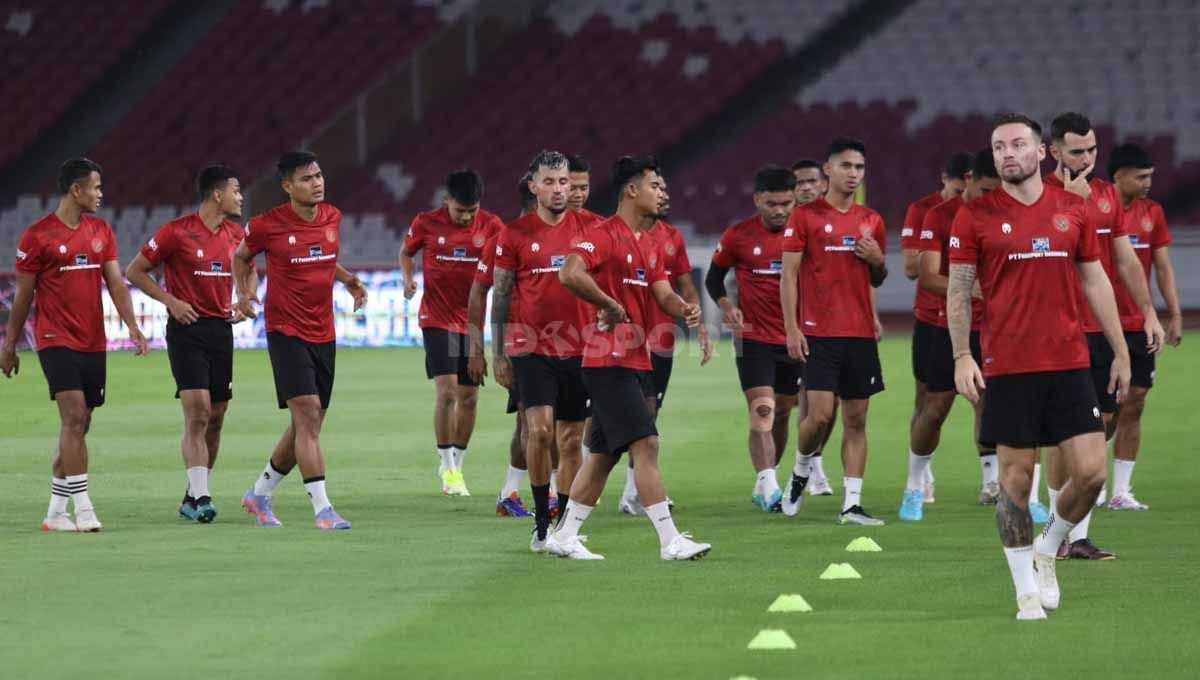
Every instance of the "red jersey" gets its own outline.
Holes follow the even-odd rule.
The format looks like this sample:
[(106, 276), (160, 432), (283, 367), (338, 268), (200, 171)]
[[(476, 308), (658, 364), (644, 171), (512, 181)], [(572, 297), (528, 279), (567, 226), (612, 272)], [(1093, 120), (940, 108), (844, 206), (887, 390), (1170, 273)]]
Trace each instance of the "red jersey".
[(15, 263), (17, 272), (35, 275), (35, 329), (37, 350), (53, 347), (63, 347), (82, 352), (101, 352), (107, 350), (101, 296), (103, 264), (118, 259), (115, 237), (109, 223), (92, 215), (82, 215), (79, 226), (73, 230), (52, 213), (25, 229), (18, 242)]
[(164, 265), (165, 288), (171, 295), (191, 305), (199, 317), (229, 319), (233, 296), (232, 255), (244, 236), (244, 229), (230, 220), (224, 220), (215, 232), (209, 229), (196, 213), (165, 223), (139, 251), (153, 266)]
[(581, 219), (583, 224), (588, 227), (593, 226), (606, 219), (603, 216), (593, 212), (585, 207), (573, 212)]
[[(574, 246), (572, 252), (580, 254), (599, 288), (622, 305), (629, 320), (608, 331), (600, 331), (594, 321), (589, 327), (582, 362), (583, 367), (622, 367), (649, 372), (652, 368), (647, 340), (652, 321), (651, 308), (658, 306), (650, 287), (657, 281), (667, 281), (663, 257), (654, 238), (646, 232), (636, 233), (617, 215), (595, 225), (586, 232), (583, 241)], [(590, 319), (595, 317), (595, 309), (588, 305)]]
[(953, 223), (950, 250), (951, 263), (975, 265), (985, 300), (984, 325), (981, 335), (984, 376), (1085, 369), (1090, 363), (1079, 312), (1082, 293), (1076, 263), (1099, 260), (1100, 247), (1084, 199), (1047, 183), (1039, 199), (1031, 207), (1022, 204), (1000, 188), (963, 206)]
[[(950, 260), (949, 253), (949, 243), (953, 221), (964, 201), (957, 196), (940, 204), (927, 212), (920, 233), (920, 252), (939, 252), (941, 257), (939, 273), (944, 276), (948, 276)], [(980, 331), (983, 315), (983, 300), (972, 299), (972, 331)], [(938, 313), (934, 324), (943, 328), (948, 328), (948, 320), (946, 314), (946, 299), (935, 295), (938, 300)]]
[[(758, 215), (730, 226), (723, 234), (711, 261), (720, 268), (734, 268), (738, 291), (738, 304), (744, 317), (744, 330), (737, 333), (740, 337), (770, 344), (786, 345), (786, 337), (779, 290), (783, 266), (784, 229), (774, 232), (766, 228)], [(801, 318), (797, 304), (797, 318)]]
[(294, 211), (290, 204), (284, 204), (251, 219), (247, 224), (245, 242), (252, 255), (265, 251), (267, 263), (267, 290), (265, 304), (266, 330), (278, 332), (314, 343), (325, 343), (335, 340), (332, 293), (340, 241), (341, 211), (329, 204), (318, 204), (316, 219), (308, 223)]
[[(909, 205), (906, 211), (901, 233), (901, 250), (921, 250), (920, 233), (923, 228), (925, 218), (929, 211), (945, 201), (940, 191), (926, 195)], [(917, 320), (931, 324), (938, 324), (940, 311), (944, 317), (945, 300), (917, 285), (914, 298), (914, 316)]]
[[(663, 268), (668, 280), (674, 289), (676, 279), (680, 276), (686, 275), (690, 276), (692, 267), (687, 253), (686, 244), (681, 233), (670, 224), (660, 220), (652, 228), (644, 233), (654, 239), (663, 258)], [(674, 318), (653, 303), (649, 309), (650, 334), (648, 339), (650, 351), (671, 356), (674, 350), (676, 325)]]
[[(1153, 263), (1153, 252), (1170, 244), (1171, 238), (1161, 205), (1150, 199), (1135, 199), (1124, 212), (1125, 221), (1124, 225), (1132, 246), (1145, 272), (1148, 287)], [(1144, 317), (1139, 306), (1135, 302), (1122, 281), (1114, 281), (1114, 290), (1123, 329), (1127, 331), (1142, 331), (1144, 326)]]
[(854, 254), (858, 239), (866, 234), (872, 236), (886, 253), (886, 234), (883, 220), (877, 212), (855, 203), (845, 214), (835, 208), (822, 197), (810, 203), (795, 209), (784, 232), (783, 251), (803, 253), (800, 276), (801, 332), (819, 337), (850, 337), (875, 338), (869, 266)]
[(581, 355), (583, 347), (581, 331), (590, 321), (585, 315), (584, 304), (560, 283), (558, 273), (572, 247), (580, 241), (585, 227), (574, 211), (566, 210), (559, 225), (549, 225), (535, 212), (519, 218), (502, 229), (498, 237), (494, 266), (515, 272), (515, 283), (512, 294), (514, 306), (519, 308), (519, 315), (510, 314), (510, 322), (506, 332), (506, 350), (512, 355), (528, 353), (559, 357)]
[[(1115, 185), (1093, 176), (1089, 181), (1092, 192), (1090, 198), (1086, 202), (1090, 220), (1095, 226), (1100, 250), (1100, 261), (1115, 290), (1119, 286), (1123, 287), (1115, 265), (1113, 239), (1126, 236), (1123, 207)], [(1080, 314), (1085, 333), (1100, 333), (1102, 330), (1086, 300), (1080, 294)], [(1044, 182), (1059, 189), (1064, 189), (1062, 181), (1056, 174), (1052, 173), (1044, 177)]]
[(493, 213), (480, 209), (469, 226), (463, 228), (451, 219), (447, 207), (421, 213), (416, 216), (404, 241), (403, 252), (411, 258), (423, 250), (424, 287), (419, 312), (419, 328), (438, 328), (461, 334), (467, 333), (467, 307), (471, 285), (487, 240), (498, 233), (504, 224)]

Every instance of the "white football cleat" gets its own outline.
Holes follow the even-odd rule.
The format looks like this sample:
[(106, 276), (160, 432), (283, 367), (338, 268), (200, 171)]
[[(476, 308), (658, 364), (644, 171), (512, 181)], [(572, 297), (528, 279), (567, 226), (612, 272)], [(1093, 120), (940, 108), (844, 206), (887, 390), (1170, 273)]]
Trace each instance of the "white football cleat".
[(76, 511), (75, 522), (78, 531), (83, 532), (101, 532), (102, 526), (95, 512), (94, 508), (89, 508)]
[(1107, 504), (1108, 510), (1121, 511), (1142, 511), (1149, 510), (1150, 506), (1139, 501), (1134, 496), (1130, 490), (1128, 493), (1112, 497)]
[(808, 478), (797, 477), (793, 472), (783, 493), (781, 501), (781, 510), (785, 516), (793, 517), (797, 515), (801, 507), (803, 499), (803, 493), (808, 481)]
[(619, 513), (637, 516), (646, 514), (646, 510), (637, 496), (625, 496), (623, 495), (620, 500), (618, 506)]
[(530, 544), (530, 550), (535, 553), (543, 553), (547, 552), (547, 545), (551, 533), (548, 527), (546, 538), (539, 539), (536, 527), (535, 527), (532, 533)]
[(1061, 595), (1056, 575), (1056, 555), (1042, 555), (1035, 551), (1034, 562), (1036, 580), (1038, 585), (1039, 596), (1042, 607), (1047, 610), (1054, 610), (1059, 607)]
[(604, 556), (591, 552), (583, 543), (587, 540), (586, 536), (573, 536), (565, 540), (559, 540), (553, 533), (548, 536), (545, 546), (548, 552), (562, 558), (578, 560), (604, 560)]
[(690, 533), (682, 533), (674, 537), (667, 546), (661, 548), (660, 555), (663, 560), (696, 560), (702, 558), (711, 551), (712, 545), (705, 543), (692, 542)]
[(820, 478), (812, 477), (806, 487), (806, 490), (809, 496), (829, 496), (833, 495), (833, 490), (827, 478), (822, 477)]
[(1017, 598), (1018, 611), (1016, 616), (1017, 620), (1044, 620), (1048, 618), (1045, 610), (1042, 605), (1039, 594), (1035, 593), (1030, 593)]
[(41, 529), (48, 532), (53, 531), (58, 531), (75, 532), (79, 530), (69, 513), (63, 512), (45, 518), (41, 524)]

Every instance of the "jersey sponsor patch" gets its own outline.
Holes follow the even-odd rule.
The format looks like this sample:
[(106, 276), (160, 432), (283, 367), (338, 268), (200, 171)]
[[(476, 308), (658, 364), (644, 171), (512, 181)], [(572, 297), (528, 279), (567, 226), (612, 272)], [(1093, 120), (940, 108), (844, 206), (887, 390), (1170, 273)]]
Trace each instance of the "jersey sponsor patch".
[(1033, 252), (1049, 252), (1050, 248), (1050, 238), (1040, 237), (1032, 239), (1032, 248)]
[(564, 255), (552, 255), (550, 258), (550, 267), (561, 267), (565, 266), (566, 256)]

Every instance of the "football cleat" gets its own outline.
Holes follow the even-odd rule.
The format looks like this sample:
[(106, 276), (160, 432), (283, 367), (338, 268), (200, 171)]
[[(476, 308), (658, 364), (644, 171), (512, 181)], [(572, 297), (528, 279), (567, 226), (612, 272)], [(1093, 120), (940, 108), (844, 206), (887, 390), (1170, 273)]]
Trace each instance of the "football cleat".
[(521, 500), (518, 493), (514, 491), (508, 498), (498, 498), (496, 504), (496, 514), (500, 516), (517, 517), (531, 517), (534, 515), (526, 509)]
[(1018, 611), (1016, 616), (1017, 620), (1045, 620), (1047, 616), (1046, 612), (1041, 603), (1040, 596), (1036, 593), (1030, 593), (1017, 598)]
[(326, 530), (347, 530), (351, 529), (351, 523), (344, 519), (336, 512), (332, 506), (329, 506), (320, 511), (316, 516), (314, 522), (315, 526), (319, 529)]
[(1150, 506), (1141, 502), (1136, 499), (1131, 490), (1124, 494), (1112, 497), (1107, 504), (1108, 509), (1116, 511), (1142, 511), (1149, 510)]
[(256, 521), (259, 526), (270, 527), (278, 527), (283, 525), (275, 516), (272, 509), (270, 496), (262, 496), (254, 494), (254, 489), (250, 488), (243, 497), (241, 504), (242, 508), (248, 513), (256, 516)]
[(664, 560), (672, 561), (679, 560), (697, 560), (708, 554), (712, 548), (711, 544), (694, 542), (689, 533), (682, 533), (675, 536), (668, 545), (660, 548), (660, 557)]
[(1047, 610), (1054, 610), (1059, 607), (1061, 595), (1056, 575), (1056, 555), (1042, 555), (1035, 551), (1034, 564), (1039, 597), (1042, 607)]
[(82, 510), (77, 509), (75, 517), (75, 523), (78, 531), (83, 532), (97, 532), (101, 531), (102, 527), (93, 507)]
[(573, 536), (564, 540), (558, 540), (552, 532), (547, 538), (545, 545), (546, 551), (561, 558), (579, 560), (603, 560), (604, 556), (591, 552), (583, 543), (587, 540), (586, 536)]
[(844, 525), (851, 524), (863, 526), (883, 526), (885, 522), (870, 515), (865, 510), (861, 505), (854, 505), (840, 513), (836, 523)]
[(1033, 502), (1028, 505), (1032, 521), (1035, 524), (1045, 524), (1049, 518), (1049, 511), (1046, 506), (1039, 502)]
[(999, 484), (996, 482), (989, 482), (983, 485), (979, 493), (978, 502), (980, 505), (993, 506), (997, 504), (999, 497)]
[(925, 501), (923, 490), (919, 489), (906, 489), (903, 493), (902, 502), (899, 512), (899, 519), (907, 521), (921, 521), (923, 518), (923, 505)]
[(41, 530), (49, 532), (54, 531), (76, 532), (78, 529), (70, 514), (63, 511), (63, 513), (57, 513), (44, 519), (40, 526)]
[(782, 495), (781, 502), (781, 509), (784, 514), (789, 517), (796, 516), (800, 509), (802, 503), (804, 490), (809, 478), (797, 476), (793, 473)]

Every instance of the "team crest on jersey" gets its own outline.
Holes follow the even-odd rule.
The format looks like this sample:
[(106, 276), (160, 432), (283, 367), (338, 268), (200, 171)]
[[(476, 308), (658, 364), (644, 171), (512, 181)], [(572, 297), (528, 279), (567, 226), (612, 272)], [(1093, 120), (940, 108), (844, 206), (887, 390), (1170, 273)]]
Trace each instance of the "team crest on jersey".
[(484, 236), (480, 235), (476, 235), (473, 240), (474, 246), (478, 248), (483, 246), (485, 242)]
[(443, 236), (439, 236), (436, 242), (440, 245), (444, 245), (445, 243), (445, 237)]
[(536, 253), (540, 251), (540, 244), (536, 242), (534, 242), (531, 246), (531, 251)]
[(632, 259), (633, 259), (631, 254), (627, 254), (626, 257), (627, 263), (630, 264), (632, 263)]
[(762, 251), (760, 246), (755, 246), (752, 251), (753, 255), (756, 256), (760, 256)]
[(673, 256), (676, 252), (675, 248), (672, 244), (668, 244), (663, 248), (668, 256)]
[(642, 281), (646, 281), (646, 270), (639, 267), (636, 271), (637, 280)]
[(1112, 211), (1112, 206), (1110, 200), (1103, 198), (1098, 201), (1098, 206), (1101, 212), (1107, 214)]
[(1040, 237), (1032, 239), (1032, 252), (1050, 252), (1050, 239), (1046, 237)]
[(309, 246), (309, 257), (319, 257), (323, 255), (323, 251), (321, 246)]
[(550, 258), (550, 267), (561, 267), (565, 266), (566, 256), (564, 255), (551, 255)]
[(501, 247), (499, 244), (496, 247), (495, 252), (496, 256), (501, 256), (503, 253), (502, 245)]
[(336, 231), (332, 228), (327, 228), (325, 231), (325, 237), (327, 241), (331, 243), (335, 242), (337, 236)]
[(1001, 226), (1002, 233), (1007, 234), (1011, 234), (1012, 230), (1011, 224), (1007, 223), (1003, 223)]
[(1143, 217), (1140, 223), (1143, 230), (1149, 232), (1153, 230), (1153, 223), (1151, 219), (1147, 217)]
[(652, 267), (657, 265), (657, 255), (653, 253), (650, 257), (650, 264)]
[(467, 248), (463, 247), (457, 247), (453, 249), (453, 257), (460, 258), (465, 258), (467, 255)]
[(289, 235), (288, 240), (289, 245), (295, 245), (296, 243), (296, 239), (294, 235)]
[(85, 254), (75, 254), (75, 265), (88, 265), (88, 256)]
[(824, 229), (825, 233), (830, 233), (834, 230), (831, 224), (826, 224), (825, 226), (824, 224)]
[(103, 243), (100, 238), (94, 238), (91, 243), (93, 251), (97, 253), (101, 252), (103, 248)]
[(197, 249), (196, 253), (196, 257), (198, 258), (202, 258), (204, 257), (204, 253), (203, 249)]
[(65, 254), (67, 253), (67, 249), (65, 245), (60, 245), (58, 249), (59, 249), (60, 254)]
[(215, 261), (210, 263), (210, 267), (211, 271), (219, 273), (224, 271), (222, 262)]
[(1053, 223), (1056, 229), (1063, 232), (1067, 231), (1070, 226), (1070, 221), (1065, 215), (1055, 215), (1053, 218)]
[(860, 233), (864, 236), (869, 236), (872, 230), (872, 225), (868, 222), (863, 222), (859, 224)]

